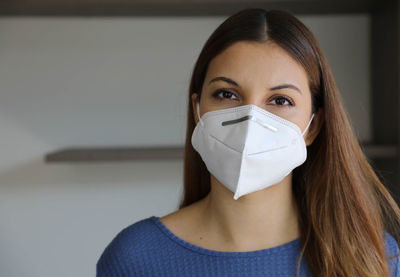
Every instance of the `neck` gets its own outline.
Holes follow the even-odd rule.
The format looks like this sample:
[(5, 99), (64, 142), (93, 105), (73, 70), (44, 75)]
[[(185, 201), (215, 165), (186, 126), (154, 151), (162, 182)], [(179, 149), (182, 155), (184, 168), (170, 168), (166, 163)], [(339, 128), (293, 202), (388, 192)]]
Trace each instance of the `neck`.
[(280, 245), (293, 240), (300, 236), (298, 221), (297, 205), (292, 192), (292, 174), (289, 174), (279, 183), (262, 190), (245, 195), (236, 200), (233, 199), (233, 193), (218, 181), (215, 177), (211, 175), (211, 192), (201, 201), (203, 204), (203, 226), (211, 234), (215, 234), (215, 241), (223, 241), (231, 249), (235, 249), (239, 251), (249, 251), (269, 248)]

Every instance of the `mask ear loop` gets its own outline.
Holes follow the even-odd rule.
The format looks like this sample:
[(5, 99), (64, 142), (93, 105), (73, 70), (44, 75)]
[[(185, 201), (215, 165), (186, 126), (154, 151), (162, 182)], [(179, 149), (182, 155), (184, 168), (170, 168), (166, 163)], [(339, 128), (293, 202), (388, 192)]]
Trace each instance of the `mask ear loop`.
[(309, 122), (308, 123), (308, 124), (302, 134), (303, 137), (305, 132), (306, 132), (310, 125), (313, 119), (315, 114), (313, 113)]
[(199, 121), (202, 126), (203, 126), (203, 122), (200, 116), (199, 111), (200, 107), (199, 109), (199, 100), (196, 100), (196, 104), (197, 110), (196, 110)]

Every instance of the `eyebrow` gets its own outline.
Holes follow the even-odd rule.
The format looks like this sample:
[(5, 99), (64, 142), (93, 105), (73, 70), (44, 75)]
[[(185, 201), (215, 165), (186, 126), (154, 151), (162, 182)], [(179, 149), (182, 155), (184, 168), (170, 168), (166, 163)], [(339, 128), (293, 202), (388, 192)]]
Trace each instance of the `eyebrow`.
[[(221, 76), (220, 76), (212, 79), (208, 84), (209, 85), (214, 82), (221, 81), (223, 81), (232, 85), (236, 86), (240, 88), (240, 85), (233, 80), (229, 78)], [(273, 87), (269, 89), (272, 90), (278, 90), (286, 88), (290, 88), (295, 90), (299, 92), (300, 94), (302, 93), (300, 89), (294, 85), (289, 83), (284, 83)]]

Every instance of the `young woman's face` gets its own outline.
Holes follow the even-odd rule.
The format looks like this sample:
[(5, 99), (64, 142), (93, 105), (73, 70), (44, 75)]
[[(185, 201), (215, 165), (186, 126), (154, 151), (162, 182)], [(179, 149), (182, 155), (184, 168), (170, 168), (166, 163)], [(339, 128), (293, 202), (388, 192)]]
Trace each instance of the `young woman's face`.
[[(205, 78), (200, 99), (200, 116), (209, 111), (222, 109), (249, 104), (253, 104), (292, 122), (298, 125), (303, 132), (311, 117), (311, 94), (308, 84), (307, 74), (302, 66), (278, 45), (270, 42), (264, 43), (241, 41), (232, 45), (217, 56), (210, 63)], [(192, 102), (196, 124), (198, 120), (196, 112), (196, 92), (192, 96)]]

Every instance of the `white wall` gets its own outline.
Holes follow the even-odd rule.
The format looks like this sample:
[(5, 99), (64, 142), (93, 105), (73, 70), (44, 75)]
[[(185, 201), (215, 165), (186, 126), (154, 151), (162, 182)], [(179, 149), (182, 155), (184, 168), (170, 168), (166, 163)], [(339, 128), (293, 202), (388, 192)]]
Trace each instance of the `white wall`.
[(370, 25), (370, 19), (368, 15), (357, 15), (353, 16), (344, 15), (322, 17), (318, 16), (301, 17), (302, 20), (312, 31), (321, 45), (331, 67), (335, 77), (351, 122), (353, 124), (355, 133), (361, 141), (372, 141), (372, 132), (371, 128), (372, 120), (370, 117), (371, 113), (370, 102), (371, 89), (370, 78), (370, 35), (369, 31)]
[[(186, 96), (191, 70), (203, 44), (224, 17), (168, 18), (94, 18), (10, 17), (0, 19), (0, 151), (3, 155), (0, 159), (0, 276), (19, 277), (94, 276), (96, 262), (104, 248), (121, 229), (143, 218), (153, 215), (161, 216), (176, 209), (181, 192), (182, 176), (182, 161), (170, 161), (105, 163), (45, 164), (42, 159), (46, 153), (69, 146), (87, 146), (183, 144), (185, 129)], [(370, 140), (369, 100), (369, 18), (365, 15), (301, 17), (319, 39), (332, 66), (356, 130), (362, 140)]]

